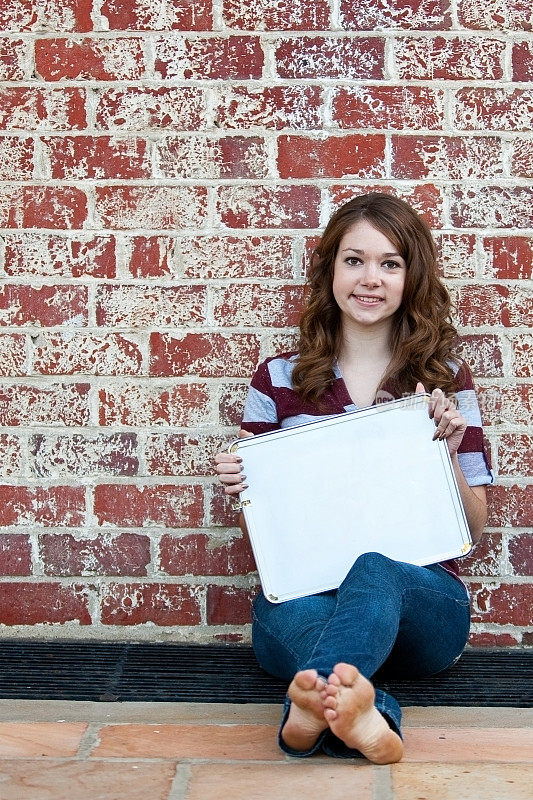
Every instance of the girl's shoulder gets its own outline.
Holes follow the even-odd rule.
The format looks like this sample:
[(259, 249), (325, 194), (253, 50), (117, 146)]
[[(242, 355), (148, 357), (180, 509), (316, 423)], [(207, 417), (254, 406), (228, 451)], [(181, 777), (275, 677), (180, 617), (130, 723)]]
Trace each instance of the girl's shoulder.
[(471, 370), (467, 363), (464, 359), (458, 357), (455, 361), (448, 362), (454, 374), (455, 380), (455, 392), (474, 390), (474, 384)]
[(291, 379), (292, 373), (298, 354), (297, 352), (288, 352), (268, 357), (259, 364), (252, 380), (252, 383), (258, 379), (263, 379), (268, 378), (273, 385), (278, 386), (291, 385)]

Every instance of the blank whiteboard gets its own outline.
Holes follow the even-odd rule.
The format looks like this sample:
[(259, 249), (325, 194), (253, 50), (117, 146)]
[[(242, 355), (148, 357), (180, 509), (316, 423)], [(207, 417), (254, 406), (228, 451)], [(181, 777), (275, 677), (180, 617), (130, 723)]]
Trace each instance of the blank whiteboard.
[(240, 493), (239, 507), (243, 510), (264, 594), (273, 603), (337, 588), (358, 556), (366, 552), (376, 551), (393, 559), (423, 566), (463, 555), (470, 551), (472, 543), (446, 443), (432, 440), (436, 425), (428, 413), (429, 394), (418, 394), (406, 398), (233, 442), (229, 450), (240, 455), (249, 488)]

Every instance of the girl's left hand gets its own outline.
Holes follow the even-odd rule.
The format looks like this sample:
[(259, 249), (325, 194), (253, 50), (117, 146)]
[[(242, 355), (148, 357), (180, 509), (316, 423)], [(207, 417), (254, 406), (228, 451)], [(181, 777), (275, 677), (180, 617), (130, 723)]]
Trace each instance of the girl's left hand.
[[(455, 455), (461, 443), (467, 427), (467, 420), (461, 415), (454, 402), (446, 396), (442, 390), (437, 388), (431, 394), (429, 405), (429, 416), (435, 420), (436, 428), (433, 440), (440, 439), (445, 439), (451, 456)], [(426, 391), (422, 383), (418, 382), (415, 393), (425, 393)]]

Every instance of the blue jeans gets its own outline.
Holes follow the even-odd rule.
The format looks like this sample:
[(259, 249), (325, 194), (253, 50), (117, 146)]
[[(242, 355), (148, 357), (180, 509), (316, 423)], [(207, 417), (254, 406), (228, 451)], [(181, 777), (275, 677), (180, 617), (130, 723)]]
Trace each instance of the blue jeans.
[[(359, 557), (338, 589), (277, 604), (268, 602), (262, 593), (254, 600), (252, 634), (254, 651), (261, 666), (271, 674), (290, 682), (298, 670), (313, 668), (327, 680), (337, 662), (354, 664), (368, 680), (382, 667), (390, 677), (426, 677), (441, 671), (458, 659), (467, 641), (470, 622), (469, 598), (464, 585), (438, 564), (422, 567), (395, 561), (372, 551)], [(293, 751), (279, 738), (280, 745), (285, 752), (300, 757), (310, 755), (320, 749), (339, 758), (361, 755), (355, 750), (351, 750), (327, 728), (308, 752)], [(401, 709), (393, 696), (381, 690), (376, 690), (376, 706), (393, 730), (401, 735)], [(280, 732), (289, 713), (290, 701), (287, 697)]]

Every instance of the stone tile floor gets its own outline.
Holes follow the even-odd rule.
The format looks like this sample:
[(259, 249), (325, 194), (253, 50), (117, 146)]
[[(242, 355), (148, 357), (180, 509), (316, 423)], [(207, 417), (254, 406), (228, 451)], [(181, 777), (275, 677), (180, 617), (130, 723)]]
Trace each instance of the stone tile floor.
[(281, 706), (214, 704), (44, 702), (0, 700), (0, 800), (216, 800), (291, 800), (304, 796), (306, 800), (452, 800), (529, 800), (533, 795), (533, 713), (530, 709), (414, 707), (404, 709), (405, 756), (400, 765), (375, 766), (362, 759), (336, 760), (319, 755), (303, 761), (286, 757), (276, 746), (276, 732)]

